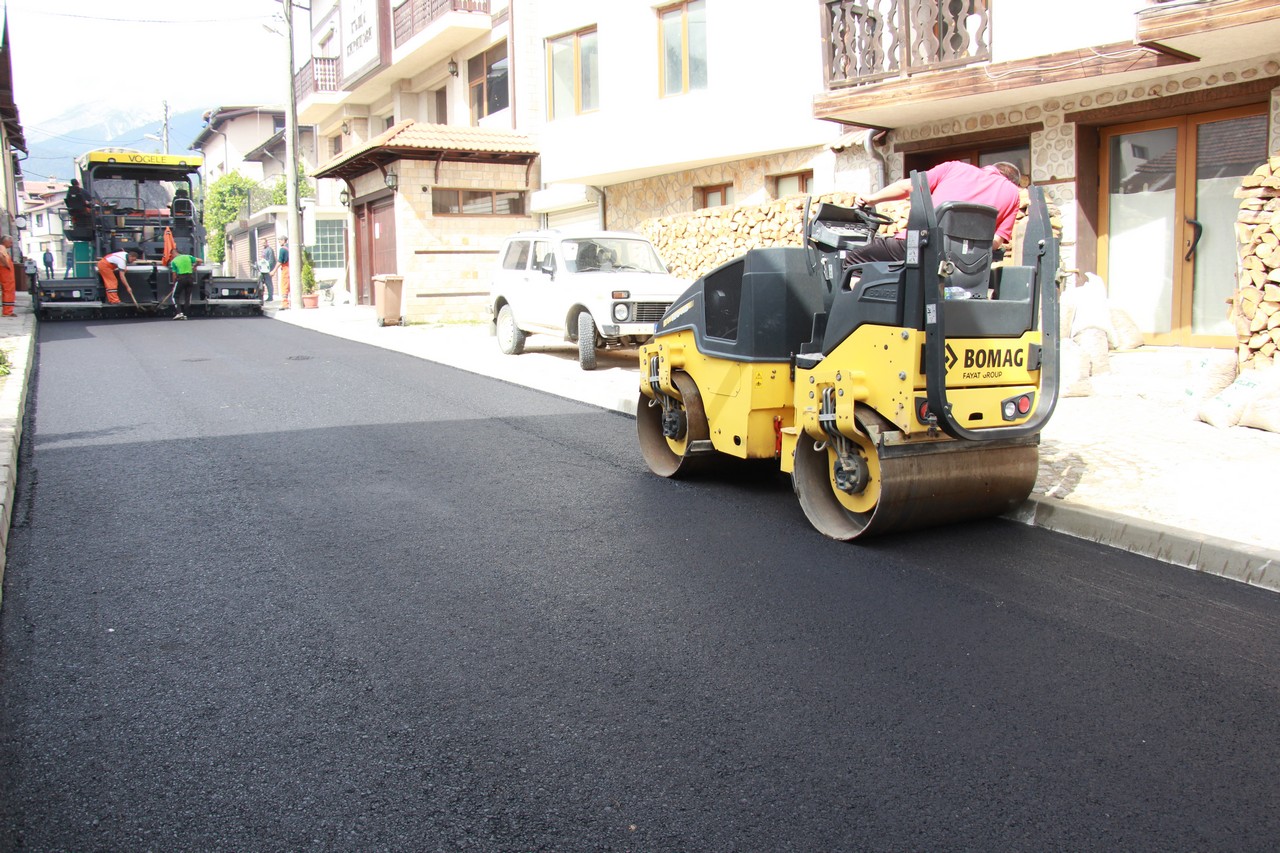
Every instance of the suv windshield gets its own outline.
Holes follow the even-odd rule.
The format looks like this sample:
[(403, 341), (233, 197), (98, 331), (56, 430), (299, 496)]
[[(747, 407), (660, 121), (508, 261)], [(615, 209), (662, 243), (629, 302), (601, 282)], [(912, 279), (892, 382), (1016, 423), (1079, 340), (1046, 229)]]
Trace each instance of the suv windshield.
[(647, 240), (604, 237), (563, 240), (561, 244), (563, 256), (568, 272), (577, 273), (623, 270), (662, 274), (667, 272), (652, 245)]

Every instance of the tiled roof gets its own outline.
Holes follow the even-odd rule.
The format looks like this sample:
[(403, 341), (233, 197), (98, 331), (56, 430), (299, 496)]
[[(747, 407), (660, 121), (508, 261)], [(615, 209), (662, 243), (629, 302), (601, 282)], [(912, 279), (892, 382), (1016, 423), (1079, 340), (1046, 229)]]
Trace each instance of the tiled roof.
[(423, 123), (407, 120), (397, 124), (382, 134), (353, 149), (344, 152), (321, 166), (315, 173), (316, 177), (351, 178), (397, 159), (466, 159), (486, 161), (510, 161), (529, 162), (540, 153), (530, 137), (508, 130)]

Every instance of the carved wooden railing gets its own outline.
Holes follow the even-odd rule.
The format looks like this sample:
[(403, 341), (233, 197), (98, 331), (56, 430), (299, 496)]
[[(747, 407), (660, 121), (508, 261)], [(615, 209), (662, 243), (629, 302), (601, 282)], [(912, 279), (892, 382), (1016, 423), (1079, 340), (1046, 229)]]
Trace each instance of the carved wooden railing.
[(409, 0), (394, 10), (393, 19), (394, 46), (398, 48), (424, 29), (432, 22), (451, 11), (475, 12), (488, 14), (490, 10), (490, 0)]
[(821, 0), (823, 10), (824, 66), (828, 89), (852, 86), (991, 59), (991, 0)]
[(295, 91), (297, 100), (302, 101), (308, 96), (317, 92), (326, 92), (339, 91), (341, 76), (341, 58), (313, 57), (295, 76)]

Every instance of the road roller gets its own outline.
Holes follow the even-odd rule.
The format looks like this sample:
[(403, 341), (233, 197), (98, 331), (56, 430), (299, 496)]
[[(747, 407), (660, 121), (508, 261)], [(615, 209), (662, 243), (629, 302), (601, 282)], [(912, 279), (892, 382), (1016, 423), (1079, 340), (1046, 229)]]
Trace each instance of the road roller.
[(639, 350), (640, 382), (636, 429), (642, 454), (652, 473), (672, 479), (716, 469), (721, 461), (773, 459), (789, 475), (806, 518), (821, 533), (840, 541), (1002, 514), (1026, 500), (1037, 478), (1039, 434), (1056, 406), (1058, 383), (1058, 249), (1042, 187), (1031, 187), (1021, 251), (1015, 258), (993, 250), (997, 211), (983, 204), (949, 201), (934, 206), (924, 173), (913, 173), (903, 261), (848, 264), (847, 253), (868, 243), (890, 220), (873, 209), (805, 203), (803, 246), (754, 249), (704, 275), (676, 300), (660, 320), (654, 338)]

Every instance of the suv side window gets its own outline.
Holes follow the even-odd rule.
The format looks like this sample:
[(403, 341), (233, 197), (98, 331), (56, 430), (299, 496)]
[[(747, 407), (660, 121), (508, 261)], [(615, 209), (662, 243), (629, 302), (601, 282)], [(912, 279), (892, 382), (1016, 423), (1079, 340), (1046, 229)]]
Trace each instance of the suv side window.
[(529, 256), (530, 244), (528, 240), (517, 240), (510, 243), (502, 262), (502, 268), (506, 270), (523, 270), (527, 268)]
[(551, 259), (553, 252), (553, 247), (551, 242), (542, 240), (534, 242), (534, 258), (535, 268), (539, 268)]

